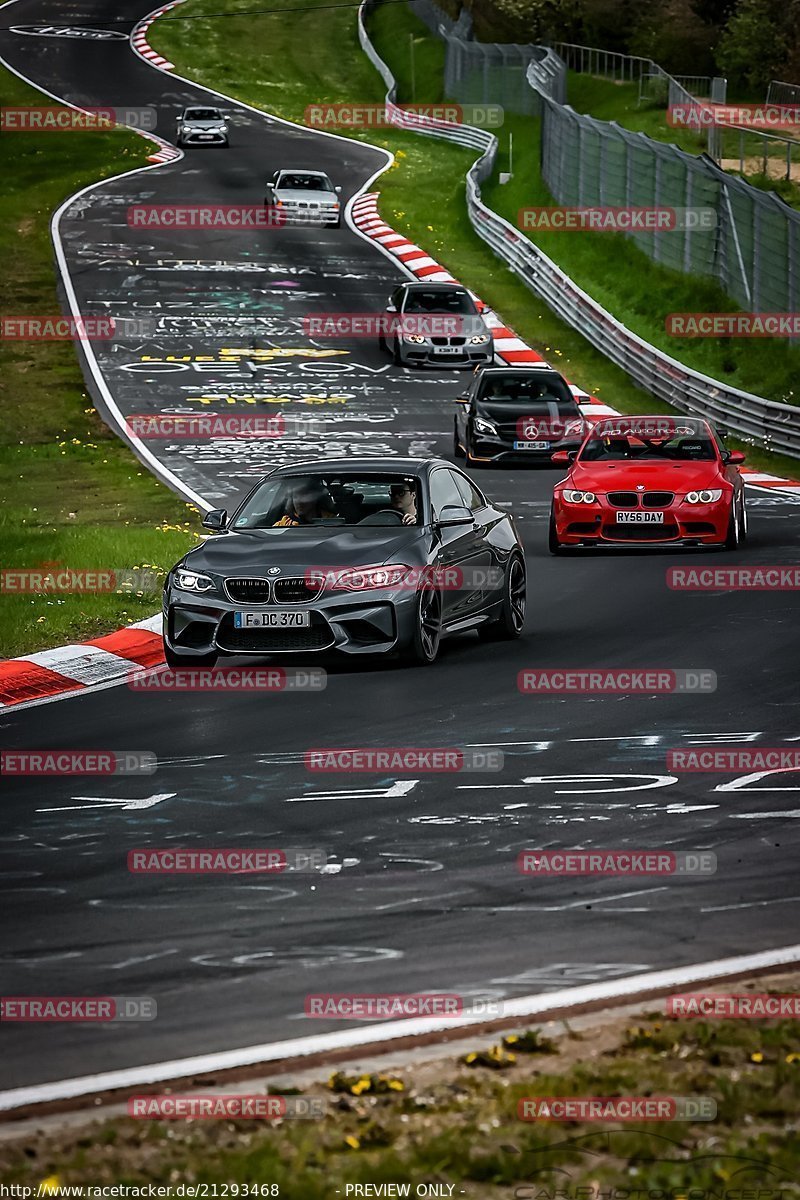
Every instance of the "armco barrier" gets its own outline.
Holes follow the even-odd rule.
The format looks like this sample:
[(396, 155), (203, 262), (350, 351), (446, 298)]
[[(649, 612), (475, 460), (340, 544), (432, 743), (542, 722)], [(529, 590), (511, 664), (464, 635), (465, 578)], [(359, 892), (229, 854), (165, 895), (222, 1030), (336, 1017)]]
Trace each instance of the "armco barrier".
[[(554, 312), (647, 391), (682, 412), (712, 419), (746, 442), (758, 444), (770, 450), (800, 458), (800, 408), (758, 397), (695, 371), (635, 335), (581, 289), (553, 261), (507, 221), (482, 203), (480, 186), (493, 172), (498, 140), (489, 131), (432, 119), (399, 110), (396, 104), (396, 80), (373, 46), (365, 26), (365, 18), (377, 4), (377, 0), (363, 0), (359, 10), (359, 39), (363, 49), (384, 80), (387, 89), (386, 104), (388, 113), (398, 126), (427, 136), (438, 137), (482, 152), (466, 175), (467, 208), (473, 227), (484, 240)], [(536, 87), (535, 69), (529, 69), (530, 82)]]

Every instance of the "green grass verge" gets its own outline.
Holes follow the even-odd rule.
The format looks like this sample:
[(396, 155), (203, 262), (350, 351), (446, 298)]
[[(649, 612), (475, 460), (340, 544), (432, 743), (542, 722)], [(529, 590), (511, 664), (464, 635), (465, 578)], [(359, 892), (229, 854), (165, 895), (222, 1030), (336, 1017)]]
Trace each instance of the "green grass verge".
[[(670, 143), (691, 154), (700, 155), (707, 149), (707, 134), (667, 125), (665, 105), (645, 100), (638, 104), (638, 83), (621, 83), (569, 71), (567, 85), (567, 97), (569, 105), (578, 112), (606, 121), (614, 121), (628, 130), (642, 132), (655, 140)], [(792, 207), (800, 209), (800, 185), (795, 181), (779, 177), (785, 174), (786, 152), (784, 143), (766, 141), (756, 133), (722, 132), (722, 160), (726, 165), (743, 158), (745, 163), (762, 164), (765, 144), (773, 176), (763, 169), (741, 171), (727, 165), (728, 173), (743, 179), (749, 184), (762, 190), (775, 192)], [(792, 150), (792, 162), (796, 165), (800, 159), (800, 145)]]
[[(522, 337), (582, 386), (624, 412), (670, 411), (638, 388), (577, 332), (560, 321), (498, 260), (472, 229), (465, 208), (464, 176), (474, 154), (443, 142), (394, 131), (350, 132), (349, 134), (389, 148), (396, 156), (395, 165), (375, 183), (381, 192), (381, 214), (395, 227), (427, 250), (503, 315)], [(151, 44), (178, 65), (180, 72), (237, 98), (301, 123), (308, 104), (347, 101), (381, 101), (384, 87), (358, 46), (356, 20), (353, 11), (324, 10), (171, 22), (163, 18), (151, 30)], [(673, 296), (681, 296), (686, 311), (697, 308), (697, 284), (686, 277), (661, 271), (627, 240), (615, 235), (571, 235), (577, 245), (576, 259), (590, 239), (592, 274), (581, 282), (593, 294), (595, 282), (602, 298), (617, 315), (627, 317), (640, 336), (660, 335), (651, 311), (655, 328), (636, 313), (636, 294), (647, 310), (661, 290), (663, 311), (681, 310)], [(391, 66), (399, 85), (400, 100), (411, 98), (411, 38), (414, 37), (414, 76), (418, 101), (435, 101), (441, 98), (443, 46), (403, 4), (380, 8), (370, 24), (377, 49)], [(791, 369), (780, 358), (782, 347), (749, 342), (744, 355), (741, 347), (714, 343), (717, 359), (709, 358), (711, 344), (685, 342), (669, 351), (687, 362), (697, 353), (699, 369), (738, 383), (745, 372), (755, 391), (765, 395), (765, 371), (780, 395), (791, 390)], [(484, 191), (490, 203), (505, 205), (513, 219), (521, 203), (513, 190), (522, 183), (525, 203), (532, 203), (534, 153), (525, 156), (524, 173), (504, 189), (490, 183)], [(755, 467), (794, 477), (800, 468), (795, 460), (748, 447), (748, 462)], [(501, 148), (506, 149), (508, 128), (516, 129), (515, 171), (520, 172), (520, 148), (535, 138), (534, 122), (516, 123), (501, 132)], [(215, 0), (193, 0), (180, 11), (195, 14), (218, 11)], [(703, 294), (705, 306), (724, 309), (732, 306), (727, 298), (716, 290)], [(765, 367), (750, 371), (748, 353), (760, 354)], [(614, 257), (613, 291), (608, 276), (609, 255)], [(565, 233), (551, 236), (564, 248)], [(626, 270), (616, 269), (622, 253)], [(800, 365), (797, 351), (791, 361)]]
[[(25, 342), (0, 340), (0, 367), (4, 381), (0, 401), (0, 565), (3, 570), (57, 563), (73, 568), (132, 568), (146, 565), (163, 573), (193, 541), (194, 512), (150, 475), (98, 417), (88, 397), (74, 347), (70, 342)], [(131, 132), (9, 133), (3, 136), (11, 152), (5, 158), (0, 247), (6, 266), (0, 285), (1, 311), (8, 315), (51, 315), (59, 313), (55, 268), (49, 230), (50, 216), (65, 198), (89, 183), (146, 163), (147, 143)], [(0, 590), (0, 655), (11, 656), (98, 635), (152, 614), (159, 606), (159, 595), (109, 594), (12, 595)], [(7, 72), (2, 73), (2, 104), (8, 106), (42, 104), (42, 96)]]
[[(621, 1018), (542, 1040), (531, 1030), (460, 1057), (396, 1070), (389, 1075), (338, 1073), (305, 1092), (325, 1109), (318, 1120), (286, 1120), (274, 1125), (254, 1120), (159, 1121), (114, 1119), (99, 1127), (60, 1129), (0, 1145), (0, 1168), (5, 1184), (62, 1186), (120, 1184), (239, 1184), (241, 1190), (218, 1195), (280, 1196), (284, 1200), (330, 1200), (333, 1196), (378, 1195), (376, 1184), (409, 1185), (412, 1197), (421, 1183), (454, 1184), (453, 1194), (488, 1200), (594, 1197), (615, 1186), (626, 1196), (743, 1200), (800, 1197), (800, 1141), (789, 1132), (800, 1103), (800, 1044), (797, 1021), (681, 1021), (650, 1014), (639, 1025), (627, 1026)], [(550, 1123), (520, 1120), (518, 1102), (538, 1096), (614, 1097), (647, 1096), (709, 1097), (717, 1104), (717, 1117), (709, 1122)], [(265, 1089), (244, 1083), (226, 1090), (252, 1094)], [(372, 1183), (368, 1192), (346, 1189)]]

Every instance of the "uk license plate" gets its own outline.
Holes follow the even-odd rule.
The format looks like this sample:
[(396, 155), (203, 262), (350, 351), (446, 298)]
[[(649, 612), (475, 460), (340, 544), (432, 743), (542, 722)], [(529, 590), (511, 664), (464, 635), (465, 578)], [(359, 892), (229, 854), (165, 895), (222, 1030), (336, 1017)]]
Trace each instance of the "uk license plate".
[(654, 524), (659, 523), (663, 524), (665, 515), (663, 511), (638, 511), (624, 512), (617, 512), (616, 519), (618, 523), (622, 524), (647, 523)]
[(436, 353), (444, 355), (457, 355), (462, 353), (462, 348), (455, 346), (448, 346), (444, 347), (434, 347)]
[(263, 610), (258, 612), (238, 611), (234, 612), (234, 627), (238, 629), (269, 628), (290, 628), (309, 627), (311, 622), (311, 615), (309, 611)]
[(514, 450), (549, 450), (551, 443), (548, 441), (534, 441), (527, 440), (523, 441), (514, 441)]

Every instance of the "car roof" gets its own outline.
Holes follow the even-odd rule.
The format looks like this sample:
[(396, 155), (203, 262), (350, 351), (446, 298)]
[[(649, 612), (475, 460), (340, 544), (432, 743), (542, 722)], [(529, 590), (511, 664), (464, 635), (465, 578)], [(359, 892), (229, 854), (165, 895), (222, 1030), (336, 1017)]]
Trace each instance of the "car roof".
[(400, 285), (408, 290), (441, 291), (453, 292), (451, 291), (468, 292), (468, 289), (463, 285), (456, 283), (450, 283), (441, 281), (428, 283), (423, 281), (407, 281)]
[(548, 372), (559, 375), (561, 375), (557, 368), (546, 362), (539, 362), (541, 363), (511, 364), (508, 366), (492, 366), (482, 367), (478, 369), (479, 378), (483, 378), (485, 375), (495, 373), (507, 375), (508, 374), (531, 372), (537, 373)]
[(327, 172), (316, 169), (296, 168), (279, 168), (277, 172), (279, 174), (289, 173), (294, 174), (327, 177)]
[(196, 111), (211, 111), (219, 114), (220, 110), (217, 106), (198, 104), (194, 104), (184, 107), (183, 111), (184, 113)]
[(433, 466), (444, 465), (450, 467), (454, 465), (447, 460), (438, 458), (387, 457), (383, 458), (361, 458), (347, 457), (309, 460), (280, 467), (270, 473), (269, 477), (299, 475), (311, 472), (330, 473), (410, 474), (419, 475), (427, 474)]

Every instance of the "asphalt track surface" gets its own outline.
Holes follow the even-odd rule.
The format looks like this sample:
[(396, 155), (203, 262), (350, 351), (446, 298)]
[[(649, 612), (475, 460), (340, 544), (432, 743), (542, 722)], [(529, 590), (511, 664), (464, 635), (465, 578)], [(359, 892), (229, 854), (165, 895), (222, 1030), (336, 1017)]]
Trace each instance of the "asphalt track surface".
[[(306, 993), (454, 991), (497, 999), (790, 944), (798, 940), (800, 778), (786, 773), (747, 781), (727, 775), (668, 775), (665, 751), (715, 741), (779, 747), (797, 737), (798, 610), (793, 592), (685, 594), (668, 590), (665, 573), (672, 564), (797, 563), (800, 510), (792, 496), (749, 490), (751, 544), (737, 554), (632, 552), (552, 559), (546, 551), (546, 519), (554, 474), (549, 468), (477, 472), (478, 484), (517, 515), (527, 553), (530, 612), (519, 644), (481, 645), (472, 634), (449, 641), (433, 670), (380, 663), (328, 663), (328, 688), (319, 694), (157, 694), (116, 687), (1, 716), (4, 746), (152, 750), (161, 764), (155, 776), (4, 781), (0, 865), (3, 889), (2, 990), (5, 995), (149, 995), (158, 1001), (155, 1022), (112, 1025), (5, 1025), (2, 1030), (2, 1086), (11, 1087), (343, 1028), (303, 1016)], [(122, 412), (216, 410), (283, 413), (318, 424), (276, 445), (150, 445), (166, 468), (211, 504), (230, 504), (267, 465), (312, 454), (449, 454), (458, 373), (397, 370), (370, 343), (310, 343), (301, 330), (306, 311), (368, 310), (382, 304), (401, 270), (351, 230), (286, 229), (247, 234), (145, 234), (126, 225), (131, 202), (260, 202), (263, 179), (279, 166), (322, 167), (352, 196), (385, 163), (378, 150), (288, 126), (223, 103), (233, 125), (231, 150), (189, 151), (181, 161), (105, 184), (73, 204), (61, 222), (67, 258), (83, 312), (158, 319), (154, 337), (104, 353), (99, 364)], [(210, 96), (140, 62), (125, 43), (16, 36), (2, 29), (0, 53), (18, 72), (78, 105), (155, 105), (162, 135), (170, 140), (179, 108)], [(520, 849), (570, 846), (715, 851), (719, 870), (707, 878), (532, 879), (516, 872)], [(264, 877), (134, 876), (125, 867), (128, 849), (145, 847), (292, 846), (323, 849), (332, 867), (325, 872)], [(394, 746), (501, 748), (506, 761), (500, 774), (391, 776), (309, 774), (302, 758), (309, 747)], [(520, 695), (516, 685), (521, 667), (711, 668), (719, 678), (716, 692), (649, 697)], [(102, 28), (110, 17), (140, 19), (150, 4), (22, 2), (0, 9), (0, 25), (81, 22)], [(169, 795), (147, 809), (107, 803)], [(244, 343), (235, 334), (241, 317), (260, 326)]]

